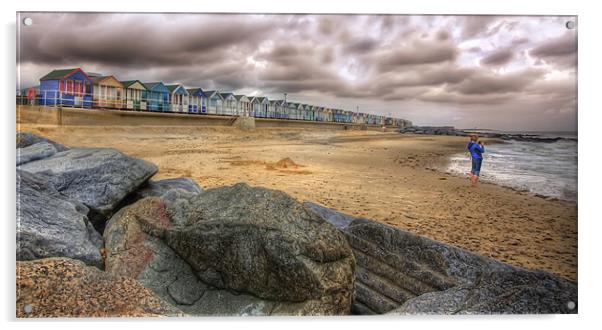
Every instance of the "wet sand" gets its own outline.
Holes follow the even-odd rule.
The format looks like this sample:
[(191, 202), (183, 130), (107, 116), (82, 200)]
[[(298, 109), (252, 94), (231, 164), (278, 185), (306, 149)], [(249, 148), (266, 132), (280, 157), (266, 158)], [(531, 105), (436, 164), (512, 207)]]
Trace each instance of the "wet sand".
[(20, 125), (19, 129), (42, 135), (70, 146), (91, 147), (113, 147), (127, 154), (148, 160), (158, 165), (159, 171), (154, 178), (159, 179), (186, 176), (193, 178), (205, 189), (242, 182), (282, 190), (301, 201), (310, 200), (352, 215), (369, 218), (525, 268), (550, 271), (573, 281), (577, 281), (577, 203), (546, 199), (492, 184), (480, 184), (475, 188), (469, 187), (469, 180), (430, 169), (445, 164), (448, 155), (465, 149), (465, 138), (442, 136), (418, 136), (366, 131), (340, 131), (280, 128), (266, 128), (244, 131), (228, 127), (64, 127), (33, 125)]

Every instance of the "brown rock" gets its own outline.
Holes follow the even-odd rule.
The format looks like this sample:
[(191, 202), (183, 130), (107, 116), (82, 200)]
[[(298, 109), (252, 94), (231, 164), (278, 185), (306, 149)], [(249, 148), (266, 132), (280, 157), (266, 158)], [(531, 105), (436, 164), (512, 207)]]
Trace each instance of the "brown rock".
[(170, 305), (158, 297), (135, 280), (130, 278), (114, 276), (76, 260), (65, 258), (48, 258), (32, 261), (17, 262), (16, 271), (17, 296), (16, 307), (16, 315), (21, 318), (30, 317), (115, 317), (119, 316), (136, 317), (161, 316), (181, 316), (181, 311)]

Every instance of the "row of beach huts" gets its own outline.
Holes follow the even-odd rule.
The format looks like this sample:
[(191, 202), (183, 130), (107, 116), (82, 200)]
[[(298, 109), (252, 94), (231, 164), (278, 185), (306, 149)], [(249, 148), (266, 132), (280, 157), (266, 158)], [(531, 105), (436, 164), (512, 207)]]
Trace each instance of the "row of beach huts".
[(250, 116), (258, 118), (265, 118), (348, 123), (402, 127), (411, 126), (411, 122), (401, 119), (372, 114), (363, 113), (282, 100), (272, 100), (262, 96), (248, 96), (215, 90), (204, 90), (200, 88), (187, 88), (181, 84), (165, 84), (161, 82), (142, 82), (138, 80), (121, 81), (114, 76), (85, 72), (80, 68), (54, 70), (40, 78), (40, 85), (20, 91), (22, 100), (26, 103), (44, 106), (67, 106), (88, 108), (129, 110), (234, 116)]

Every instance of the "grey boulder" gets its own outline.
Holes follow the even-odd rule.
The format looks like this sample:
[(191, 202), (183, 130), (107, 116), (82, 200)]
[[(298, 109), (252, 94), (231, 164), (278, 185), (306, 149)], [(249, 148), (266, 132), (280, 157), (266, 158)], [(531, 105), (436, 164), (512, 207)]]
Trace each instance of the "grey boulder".
[(396, 228), (366, 219), (349, 216), (310, 202), (304, 202), (306, 206), (318, 215), (330, 222), (346, 235), (356, 257), (356, 285), (353, 312), (359, 314), (520, 314), (577, 313), (577, 284), (546, 272), (522, 269)]
[(42, 142), (48, 143), (54, 146), (57, 152), (68, 150), (69, 148), (63, 145), (43, 137), (27, 132), (18, 132), (16, 135), (16, 148), (23, 148)]
[(160, 197), (169, 202), (173, 202), (180, 199), (189, 199), (202, 193), (202, 189), (195, 181), (190, 178), (184, 177), (176, 178), (158, 180), (149, 180), (134, 192), (130, 195), (131, 203), (146, 197)]
[(344, 236), (329, 223), (313, 213), (301, 204), (283, 192), (262, 188), (250, 187), (244, 183), (207, 190), (191, 201), (183, 213), (187, 216), (174, 218), (174, 223), (165, 233), (165, 239), (168, 245), (188, 262), (202, 281), (214, 287), (244, 292), (266, 300), (294, 303), (304, 303), (310, 314), (346, 314), (350, 310), (354, 279), (354, 257)]
[(17, 149), (16, 162), (16, 166), (32, 161), (49, 157), (53, 155), (57, 152), (56, 148), (52, 144), (45, 142), (39, 142), (32, 145), (25, 147)]
[(53, 156), (24, 164), (17, 167), (23, 170), (44, 175), (59, 192), (86, 205), (90, 210), (89, 218), (100, 231), (104, 227), (104, 222), (111, 214), (114, 209), (127, 195), (135, 190), (157, 171), (157, 167), (153, 164), (143, 160), (127, 156), (114, 149), (106, 148), (76, 148), (57, 153)]
[(81, 260), (87, 264), (103, 268), (103, 262), (100, 252), (102, 245), (102, 239), (92, 226), (87, 217), (88, 210), (86, 206), (58, 192), (41, 177), (21, 170), (17, 170), (17, 228), (16, 232), (17, 248), (17, 260), (31, 260), (52, 257), (66, 257)]
[[(349, 300), (340, 301), (340, 295), (331, 295), (317, 299), (298, 302), (267, 300), (250, 293), (226, 288), (219, 288), (203, 281), (203, 277), (186, 261), (179, 256), (164, 240), (167, 232), (175, 225), (172, 217), (174, 205), (158, 197), (149, 197), (140, 200), (118, 211), (107, 224), (104, 234), (105, 247), (107, 251), (106, 269), (110, 274), (134, 278), (166, 301), (190, 315), (310, 315), (335, 314), (346, 307), (349, 311)], [(258, 274), (254, 276), (261, 277), (265, 274)], [(252, 263), (253, 259), (246, 262)]]

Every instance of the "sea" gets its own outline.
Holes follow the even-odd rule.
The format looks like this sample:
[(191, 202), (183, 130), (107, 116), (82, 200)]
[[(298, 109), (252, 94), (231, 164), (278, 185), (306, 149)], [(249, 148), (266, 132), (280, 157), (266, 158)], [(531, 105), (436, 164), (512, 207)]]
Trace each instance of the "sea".
[[(577, 163), (578, 159), (577, 150), (577, 135), (573, 132), (502, 132), (514, 134), (518, 133), (533, 134), (549, 137), (559, 137), (563, 138), (555, 142), (529, 142), (509, 140), (498, 144), (487, 144), (482, 165), (480, 180), (534, 193), (539, 195), (571, 201), (577, 201), (577, 174), (578, 170)], [(466, 176), (470, 172), (471, 164), (470, 155), (466, 152), (452, 155), (445, 171), (454, 174)]]

